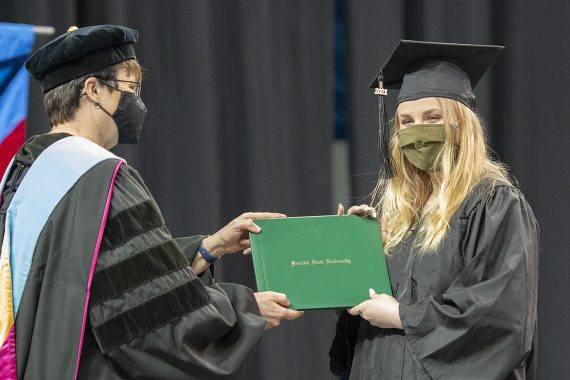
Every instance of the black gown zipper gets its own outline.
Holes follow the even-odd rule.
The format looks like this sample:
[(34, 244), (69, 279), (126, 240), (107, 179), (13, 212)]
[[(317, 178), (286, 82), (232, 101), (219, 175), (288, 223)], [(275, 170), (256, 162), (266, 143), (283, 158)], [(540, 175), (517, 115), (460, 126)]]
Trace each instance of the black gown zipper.
[(4, 214), (9, 206), (7, 203), (12, 198), (8, 195), (15, 193), (18, 187), (20, 178), (21, 178), (26, 168), (25, 164), (15, 160), (16, 167), (17, 166), (11, 179), (9, 178), (6, 182), (6, 186), (9, 182), (9, 185), (2, 189), (0, 189), (2, 195), (0, 203), (0, 213)]
[(17, 161), (16, 163), (17, 167), (16, 171), (14, 175), (14, 179), (12, 182), (12, 187), (15, 187), (14, 191), (17, 187), (17, 184), (26, 167), (27, 166), (21, 163), (22, 162)]

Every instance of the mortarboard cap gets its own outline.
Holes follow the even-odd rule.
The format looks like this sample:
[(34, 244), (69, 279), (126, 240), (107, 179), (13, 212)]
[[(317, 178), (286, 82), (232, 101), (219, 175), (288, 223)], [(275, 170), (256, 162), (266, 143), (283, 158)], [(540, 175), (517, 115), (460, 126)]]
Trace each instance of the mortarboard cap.
[(138, 31), (126, 27), (113, 25), (99, 25), (80, 28), (71, 29), (66, 33), (61, 35), (36, 51), (25, 63), (25, 67), (36, 80), (40, 81), (44, 93), (58, 86), (81, 76), (101, 69), (108, 66), (136, 57), (133, 44), (138, 40)]
[(383, 80), (383, 88), (390, 89), (400, 89), (397, 103), (431, 96), (446, 97), (462, 102), (471, 108), (475, 107), (473, 89), (504, 47), (492, 45), (481, 45), (446, 43), (405, 40), (401, 40), (369, 87), (378, 89), (379, 81)]
[(389, 178), (393, 177), (393, 167), (388, 147), (390, 135), (390, 131), (388, 126), (384, 98), (388, 93), (387, 89), (400, 89), (396, 104), (407, 101), (428, 97), (443, 97), (456, 100), (475, 110), (475, 98), (473, 89), (504, 47), (492, 45), (480, 45), (401, 40), (370, 85), (379, 97), (379, 147), (381, 158), (380, 178)]

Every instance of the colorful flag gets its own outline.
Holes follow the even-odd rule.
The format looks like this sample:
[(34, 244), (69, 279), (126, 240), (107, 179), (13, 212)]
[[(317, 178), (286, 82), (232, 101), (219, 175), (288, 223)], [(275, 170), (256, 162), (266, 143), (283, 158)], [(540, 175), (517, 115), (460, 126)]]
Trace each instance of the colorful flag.
[[(4, 172), (10, 161), (24, 141), (27, 110), (29, 77), (23, 65), (33, 46), (35, 35), (32, 26), (3, 23), (0, 23), (0, 174)], [(16, 379), (16, 366), (14, 320), (15, 320), (12, 292), (12, 280), (9, 250), (9, 234), (5, 234), (0, 256), (0, 378), (8, 380)]]
[(4, 23), (0, 22), (0, 176), (4, 172), (10, 161), (24, 141), (28, 101), (29, 76), (23, 65), (32, 50), (35, 38), (35, 34), (31, 25)]

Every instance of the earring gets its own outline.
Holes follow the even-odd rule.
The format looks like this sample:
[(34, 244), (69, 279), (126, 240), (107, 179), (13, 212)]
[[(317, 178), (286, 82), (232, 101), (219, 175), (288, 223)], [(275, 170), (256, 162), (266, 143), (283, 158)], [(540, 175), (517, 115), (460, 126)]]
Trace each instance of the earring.
[(98, 101), (94, 103), (96, 109), (97, 107), (97, 109), (101, 108), (101, 103)]

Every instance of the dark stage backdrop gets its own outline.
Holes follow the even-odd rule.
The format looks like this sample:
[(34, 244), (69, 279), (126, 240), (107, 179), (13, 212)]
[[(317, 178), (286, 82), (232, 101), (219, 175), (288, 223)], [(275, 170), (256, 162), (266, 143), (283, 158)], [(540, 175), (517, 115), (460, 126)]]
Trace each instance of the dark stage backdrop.
[[(239, 1), (205, 0), (108, 0), (104, 1), (42, 0), (1, 0), (0, 21), (56, 26), (59, 35), (71, 24), (82, 26), (105, 23), (123, 24), (141, 31), (137, 52), (147, 71), (142, 95), (150, 111), (140, 145), (115, 150), (139, 170), (158, 201), (174, 235), (210, 233), (246, 210), (278, 210), (292, 216), (331, 213), (330, 145), (333, 138), (334, 108), (334, 0), (243, 0)], [(479, 107), (488, 124), (490, 144), (500, 159), (509, 164), (541, 223), (541, 253), (539, 311), (539, 379), (558, 379), (570, 373), (570, 358), (569, 249), (563, 238), (568, 235), (570, 207), (569, 127), (570, 113), (569, 80), (570, 2), (563, 0), (540, 2), (528, 0), (431, 0), (427, 1), (341, 0), (347, 89), (345, 102), (348, 115), (347, 128), (351, 154), (352, 199), (356, 202), (367, 195), (373, 186), (377, 166), (376, 137), (376, 100), (366, 86), (400, 38), (502, 44), (508, 48), (476, 90)], [(268, 331), (257, 350), (248, 379), (330, 379), (327, 353), (335, 322), (332, 311), (307, 312), (303, 318)], [(224, 258), (217, 266), (217, 279), (255, 286), (250, 258), (236, 255)], [(38, 84), (31, 84), (28, 135), (46, 131)], [(39, 36), (37, 46), (50, 40)]]

